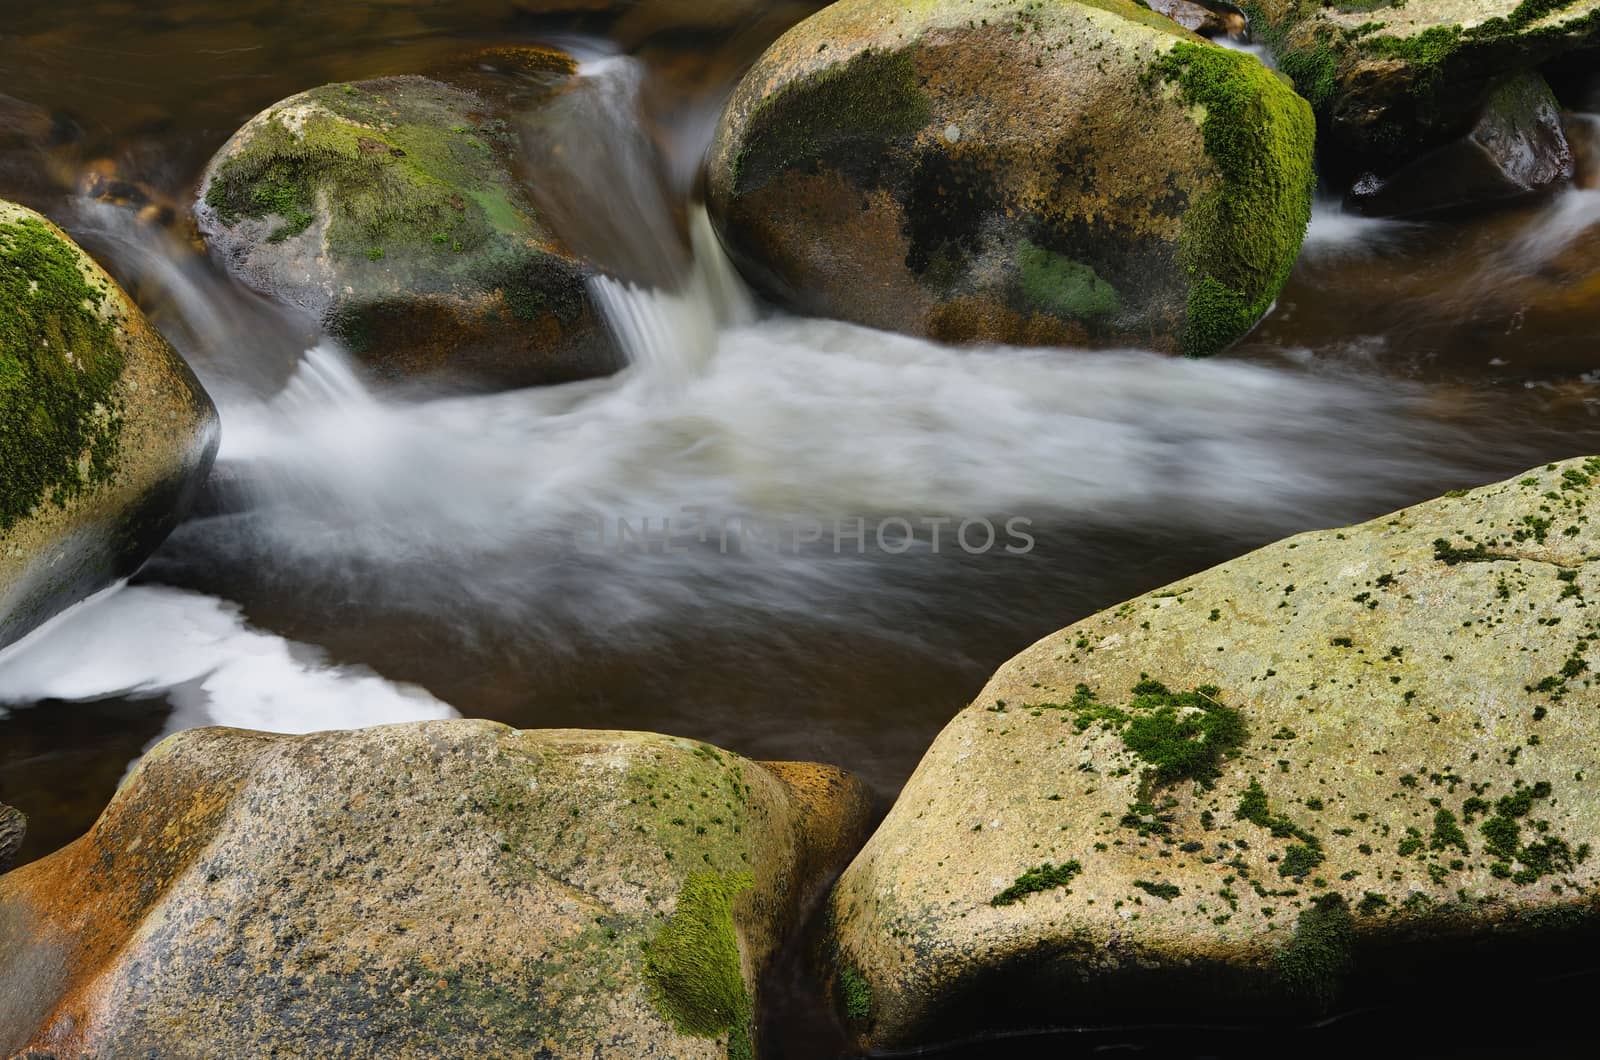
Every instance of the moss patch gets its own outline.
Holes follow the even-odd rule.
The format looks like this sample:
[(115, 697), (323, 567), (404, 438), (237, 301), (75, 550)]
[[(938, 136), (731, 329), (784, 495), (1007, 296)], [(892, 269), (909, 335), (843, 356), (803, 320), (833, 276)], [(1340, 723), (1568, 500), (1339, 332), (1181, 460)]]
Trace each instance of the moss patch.
[(1293, 936), (1274, 956), (1274, 966), (1279, 980), (1290, 993), (1321, 1003), (1331, 1001), (1337, 994), (1341, 981), (1350, 968), (1354, 928), (1353, 918), (1343, 898), (1330, 894), (1319, 897), (1314, 904), (1300, 913)]
[(1115, 315), (1120, 309), (1120, 299), (1116, 288), (1099, 277), (1092, 267), (1024, 240), (1017, 248), (1015, 259), (1020, 272), (1021, 293), (1033, 306), (1061, 317), (1083, 320), (1090, 320)]
[(327, 242), (336, 257), (393, 267), (395, 256), (426, 262), (430, 271), (454, 274), (469, 268), (463, 257), (499, 244), (513, 245), (532, 234), (532, 212), (511, 183), (506, 158), (513, 139), (503, 123), (477, 119), (474, 97), (418, 78), (323, 87), (291, 101), (249, 132), (238, 151), (220, 163), (206, 192), (206, 202), (226, 225), (245, 218), (276, 219), (266, 241), (281, 242), (304, 233), (321, 215), (328, 217)]
[(100, 316), (109, 292), (91, 285), (80, 269), (80, 252), (35, 218), (0, 224), (0, 477), (0, 531), (8, 530), (44, 502), (62, 505), (111, 477), (115, 470), (122, 419), (115, 392), (126, 361), (112, 323)]
[(1007, 888), (994, 896), (990, 901), (991, 906), (1000, 907), (1015, 904), (1030, 894), (1065, 887), (1082, 871), (1079, 861), (1073, 860), (1058, 866), (1050, 863), (1044, 863), (1023, 873)]
[[(761, 102), (751, 118), (743, 146), (733, 163), (733, 185), (738, 195), (760, 187), (791, 169), (809, 170), (821, 161), (842, 169), (859, 168), (861, 153), (852, 146), (911, 136), (928, 123), (931, 111), (927, 98), (920, 89), (912, 53), (866, 50), (846, 61), (794, 81)], [(864, 174), (866, 187), (876, 182), (873, 174)]]
[(1189, 355), (1207, 355), (1219, 351), (1248, 332), (1270, 306), (1287, 279), (1309, 222), (1314, 176), (1311, 163), (1315, 129), (1309, 105), (1291, 93), (1259, 61), (1243, 53), (1181, 41), (1150, 68), (1153, 79), (1176, 83), (1184, 103), (1205, 108), (1201, 129), (1207, 153), (1219, 170), (1220, 184), (1194, 203), (1184, 223), (1180, 253), (1192, 283), (1180, 344)]
[(855, 966), (846, 966), (839, 972), (839, 987), (846, 1016), (852, 1023), (862, 1024), (870, 1021), (872, 1010), (872, 992), (870, 984)]
[(754, 885), (752, 874), (700, 872), (687, 876), (679, 893), (676, 910), (645, 950), (645, 976), (651, 984), (658, 1007), (681, 1033), (703, 1038), (729, 1037), (729, 1056), (750, 1055), (751, 1001), (744, 983), (732, 905), (735, 896)]

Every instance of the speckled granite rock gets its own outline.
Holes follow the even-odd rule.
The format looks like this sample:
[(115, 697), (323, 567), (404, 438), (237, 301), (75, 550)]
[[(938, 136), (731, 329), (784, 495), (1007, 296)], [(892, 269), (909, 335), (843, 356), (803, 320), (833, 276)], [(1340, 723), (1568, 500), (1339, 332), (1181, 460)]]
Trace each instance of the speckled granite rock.
[(565, 730), (519, 731), (484, 721), (447, 721), (294, 737), (224, 729), (191, 730), (164, 741), (141, 761), (90, 833), (64, 850), (0, 877), (0, 1053), (31, 1049), (57, 1057), (306, 1055), (363, 1057), (502, 1056), (749, 1057), (755, 985), (801, 894), (853, 849), (866, 815), (866, 794), (856, 781), (828, 767), (756, 764), (692, 741), (640, 733)]
[(136, 569), (183, 516), (211, 464), (219, 438), (213, 403), (185, 363), (114, 281), (56, 226), (32, 211), (0, 200), (0, 649), (63, 609)]
[(1350, 966), (1368, 978), (1446, 940), (1511, 940), (1594, 921), (1600, 889), (1600, 692), (1593, 672), (1600, 667), (1600, 457), (1544, 467), (1519, 478), (1425, 503), (1362, 525), (1295, 536), (1087, 619), (1040, 641), (1006, 664), (936, 740), (881, 827), (842, 877), (832, 900), (842, 994), (869, 1045), (898, 1048), (936, 1040), (976, 1022), (987, 1028), (1089, 1023), (1181, 1004), (1253, 1016), (1333, 996)]
[(741, 82), (724, 112), (708, 161), (708, 204), (719, 234), (743, 273), (768, 295), (801, 311), (944, 340), (1080, 345), (1132, 345), (1204, 355), (1225, 347), (1250, 329), (1275, 299), (1296, 256), (1309, 216), (1313, 122), (1307, 105), (1252, 56), (1216, 47), (1132, 0), (1084, 0), (1045, 4), (1014, 0), (841, 0), (797, 25), (770, 47)]
[(1600, 47), (1600, 0), (1408, 0), (1404, 3), (1325, 4), (1318, 0), (1245, 0), (1240, 6), (1250, 15), (1252, 33), (1272, 48), (1281, 66), (1318, 112), (1323, 163), (1337, 171), (1373, 169), (1385, 177), (1405, 162), (1467, 132), (1500, 79), (1567, 53)]

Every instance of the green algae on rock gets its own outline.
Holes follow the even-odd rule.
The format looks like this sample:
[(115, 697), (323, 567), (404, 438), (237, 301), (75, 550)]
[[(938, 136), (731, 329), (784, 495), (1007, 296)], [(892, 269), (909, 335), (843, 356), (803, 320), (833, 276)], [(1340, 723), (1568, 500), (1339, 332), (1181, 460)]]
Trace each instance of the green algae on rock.
[[(1417, 973), (1452, 946), (1490, 972), (1502, 949), (1598, 920), (1600, 794), (1593, 782), (1600, 728), (1600, 620), (1590, 603), (1600, 590), (1600, 457), (1549, 465), (1504, 483), (1458, 492), (1355, 527), (1301, 534), (1105, 611), (1043, 639), (1006, 664), (938, 737), (875, 835), (843, 875), (831, 899), (830, 945), (875, 1001), (864, 1045), (887, 1050), (923, 1046), (996, 1026), (985, 1000), (1004, 995), (1008, 1017), (1027, 1027), (1146, 1018), (1152, 990), (1176, 1006), (1193, 1001), (1211, 1018), (1246, 1018), (1328, 1004), (1349, 974), (1371, 983)], [(1180, 741), (1133, 735), (1136, 718), (1160, 716), (1163, 698), (1172, 709), (1151, 731)], [(1236, 713), (1218, 729), (1205, 724), (1214, 703)]]
[(209, 399), (184, 363), (113, 281), (52, 223), (24, 208), (0, 201), (0, 648), (68, 605), (134, 570), (179, 520), (210, 465), (217, 441), (216, 415)]
[(1408, 161), (1468, 132), (1499, 80), (1567, 54), (1600, 47), (1600, 0), (1407, 0), (1403, 3), (1377, 2), (1323, 3), (1318, 0), (1246, 0), (1240, 5), (1250, 17), (1252, 31), (1273, 50), (1283, 70), (1318, 111), (1325, 163), (1340, 170), (1343, 178), (1371, 168), (1384, 177)]
[(1214, 353), (1246, 333), (1270, 306), (1294, 261), (1309, 218), (1313, 124), (1308, 106), (1253, 57), (1214, 46), (1132, 0), (1046, 3), (999, 0), (947, 0), (909, 5), (883, 0), (842, 0), (799, 24), (770, 47), (738, 87), (721, 120), (708, 165), (708, 200), (719, 234), (742, 271), (766, 293), (801, 310), (946, 340), (1095, 345), (1134, 344), (1201, 355)]
[(0, 1053), (47, 1048), (54, 1056), (287, 1054), (374, 1057), (459, 1055), (749, 1057), (760, 976), (808, 888), (818, 887), (850, 853), (864, 828), (868, 803), (860, 783), (829, 766), (758, 764), (694, 741), (644, 733), (568, 730), (518, 731), (490, 722), (459, 719), (297, 737), (224, 729), (190, 730), (163, 741), (136, 766), (92, 831), (69, 847), (0, 878)]
[[(549, 383), (604, 374), (616, 366), (610, 342), (586, 291), (587, 265), (573, 258), (544, 227), (511, 170), (518, 134), (485, 100), (467, 90), (419, 77), (395, 77), (316, 88), (276, 104), (247, 124), (221, 149), (208, 167), (197, 211), (203, 235), (227, 265), (253, 287), (312, 312), (359, 357), (401, 376), (442, 371), (501, 386)], [(543, 67), (552, 79), (565, 76), (563, 68), (547, 61)]]

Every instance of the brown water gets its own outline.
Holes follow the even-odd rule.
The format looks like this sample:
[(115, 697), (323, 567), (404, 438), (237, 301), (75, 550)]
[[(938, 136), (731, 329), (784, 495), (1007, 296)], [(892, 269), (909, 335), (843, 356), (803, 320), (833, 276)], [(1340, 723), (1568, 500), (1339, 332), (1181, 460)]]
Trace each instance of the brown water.
[[(130, 587), (21, 666), (0, 664), (0, 798), (30, 813), (29, 858), (43, 855), (85, 830), (132, 759), (165, 731), (216, 722), (291, 730), (454, 712), (521, 725), (643, 728), (701, 738), (759, 759), (817, 759), (858, 771), (887, 805), (939, 728), (1010, 654), (1073, 620), (1292, 532), (1354, 521), (1553, 459), (1600, 451), (1600, 191), (1579, 191), (1483, 217), (1405, 226), (1358, 221), (1322, 205), (1299, 267), (1273, 315), (1229, 356), (1198, 364), (1130, 351), (967, 351), (767, 313), (751, 324), (635, 294), (629, 311), (659, 313), (685, 336), (629, 378), (553, 392), (471, 397), (378, 387), (318, 342), (314, 327), (241, 290), (192, 247), (186, 207), (206, 158), (246, 119), (275, 100), (319, 83), (442, 68), (484, 44), (542, 40), (633, 59), (637, 113), (669, 195), (686, 186), (718, 98), (763, 44), (814, 4), (606, 3), (61, 1), (8, 13), (0, 28), (0, 194), (43, 209), (95, 251), (193, 363), (222, 408), (224, 447), (209, 506), (180, 529)], [(588, 554), (571, 546), (575, 518), (658, 519), (689, 504), (765, 518), (1028, 518), (1037, 543), (1026, 556), (943, 548), (787, 551)], [(635, 164), (616, 110), (593, 112), (596, 166)], [(587, 174), (624, 209), (640, 186), (636, 171)], [(783, 1055), (823, 1055), (838, 1042), (788, 1028)]]

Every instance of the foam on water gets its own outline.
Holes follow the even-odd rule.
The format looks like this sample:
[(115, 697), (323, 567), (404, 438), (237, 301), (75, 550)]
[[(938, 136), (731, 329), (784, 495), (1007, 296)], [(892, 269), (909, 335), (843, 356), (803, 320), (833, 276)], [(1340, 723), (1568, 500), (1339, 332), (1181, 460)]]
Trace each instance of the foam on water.
[(139, 697), (165, 694), (175, 708), (167, 732), (200, 725), (223, 725), (292, 733), (457, 716), (455, 711), (418, 688), (389, 682), (363, 668), (330, 664), (320, 650), (251, 627), (233, 604), (209, 596), (162, 587), (129, 587), (118, 585), (84, 601), (0, 653), (0, 704), (28, 703), (44, 699), (89, 700), (116, 695)]
[(1301, 256), (1311, 259), (1349, 258), (1373, 254), (1393, 247), (1408, 235), (1424, 228), (1421, 223), (1368, 217), (1346, 210), (1337, 198), (1320, 196), (1314, 201), (1311, 219), (1302, 247)]

